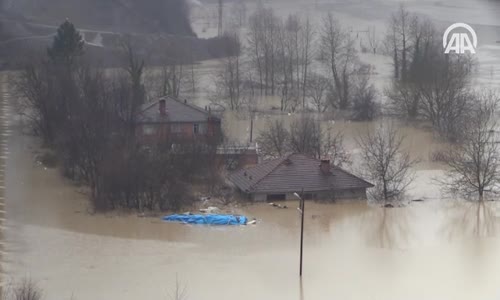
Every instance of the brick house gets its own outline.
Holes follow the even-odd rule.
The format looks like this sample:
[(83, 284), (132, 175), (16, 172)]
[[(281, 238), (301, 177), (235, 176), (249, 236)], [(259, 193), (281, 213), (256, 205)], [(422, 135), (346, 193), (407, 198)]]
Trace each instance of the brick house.
[(214, 158), (217, 164), (226, 169), (231, 170), (237, 169), (242, 167), (256, 164), (258, 160), (257, 152), (255, 148), (250, 147), (224, 146), (220, 145), (222, 140), (221, 119), (216, 116), (208, 109), (204, 109), (180, 100), (168, 96), (160, 99), (156, 102), (144, 104), (141, 109), (136, 119), (136, 135), (139, 141), (144, 145), (152, 145), (164, 143), (170, 145), (194, 143), (201, 144), (207, 144), (211, 146), (216, 146)]
[(216, 144), (220, 141), (221, 135), (221, 120), (209, 111), (183, 101), (168, 96), (160, 99), (156, 102), (144, 104), (141, 108), (136, 120), (136, 135), (143, 144), (149, 144), (165, 142), (172, 143), (201, 142), (204, 143), (214, 142)]
[(332, 166), (328, 160), (319, 160), (300, 154), (291, 153), (276, 159), (266, 161), (252, 167), (245, 168), (230, 174), (228, 178), (241, 193), (247, 198), (257, 201), (265, 201), (288, 200), (295, 199), (294, 194), (303, 192), (303, 197), (307, 199), (328, 200), (355, 199), (366, 199), (366, 190), (374, 185), (336, 166)]

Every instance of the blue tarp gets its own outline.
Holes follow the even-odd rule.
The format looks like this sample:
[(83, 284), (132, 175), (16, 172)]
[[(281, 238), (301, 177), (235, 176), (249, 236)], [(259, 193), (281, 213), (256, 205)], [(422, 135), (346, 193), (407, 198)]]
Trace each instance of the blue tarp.
[(175, 214), (171, 215), (162, 217), (164, 221), (173, 222), (178, 222), (188, 224), (213, 225), (246, 225), (247, 221), (247, 217), (243, 216), (235, 215), (230, 215), (214, 214), (202, 215), (180, 214)]

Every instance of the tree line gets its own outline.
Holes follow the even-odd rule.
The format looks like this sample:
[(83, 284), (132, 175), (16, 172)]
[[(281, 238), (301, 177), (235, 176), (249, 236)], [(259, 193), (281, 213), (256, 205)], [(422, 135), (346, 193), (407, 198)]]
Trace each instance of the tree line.
[(47, 53), (36, 60), (27, 62), (17, 79), (16, 86), (21, 96), (18, 107), (23, 116), (28, 119), (33, 130), (41, 139), (43, 143), (57, 158), (65, 175), (88, 186), (91, 199), (95, 209), (131, 208), (140, 210), (149, 209), (178, 209), (194, 200), (189, 185), (214, 165), (207, 162), (206, 156), (215, 154), (216, 141), (210, 145), (186, 144), (174, 149), (167, 141), (145, 148), (136, 138), (135, 125), (137, 113), (146, 100), (147, 91), (143, 82), (145, 63), (129, 41), (123, 40), (123, 60), (122, 71), (116, 76), (107, 75), (104, 70), (92, 67), (81, 36), (72, 23), (66, 21), (59, 28), (51, 46), (47, 49)]
[[(439, 135), (451, 141), (458, 138), (469, 108), (470, 81), (477, 63), (470, 55), (447, 55), (442, 52), (442, 34), (429, 19), (410, 13), (403, 5), (391, 15), (384, 38), (379, 41), (373, 28), (364, 32), (368, 46), (357, 46), (356, 40), (360, 33), (355, 36), (353, 30), (343, 26), (330, 12), (323, 17), (319, 25), (314, 26), (308, 18), (292, 14), (285, 18), (278, 17), (272, 8), (259, 5), (248, 18), (247, 33), (242, 37), (236, 32), (228, 32), (227, 36), (240, 50), (224, 59), (221, 67), (214, 78), (215, 93), (214, 100), (220, 101), (231, 110), (245, 108), (254, 109), (256, 99), (262, 96), (271, 95), (280, 97), (279, 110), (284, 111), (348, 112), (341, 115), (353, 120), (372, 120), (381, 112), (388, 113), (405, 120), (413, 120), (429, 122)], [(377, 52), (391, 57), (393, 72), (391, 83), (382, 91), (377, 91), (371, 81), (373, 66), (360, 61), (359, 50)]]
[(469, 55), (444, 54), (442, 47), (442, 35), (429, 20), (420, 17), (407, 11), (403, 6), (391, 18), (389, 31), (386, 40), (387, 51), (391, 54), (393, 63), (393, 81), (391, 85), (386, 91), (393, 112), (404, 119), (417, 120), (422, 120), (430, 122), (438, 134), (451, 141), (459, 139), (468, 113), (471, 107), (472, 91), (470, 84), (471, 77), (475, 64), (473, 57)]
[[(354, 45), (354, 38), (349, 28), (343, 28), (331, 13), (323, 18), (320, 28), (316, 28), (310, 20), (296, 15), (291, 15), (283, 19), (277, 16), (273, 9), (259, 5), (254, 13), (248, 17), (248, 32), (245, 37), (245, 42), (241, 42), (239, 34), (234, 32), (226, 33), (240, 45), (241, 51), (224, 59), (221, 70), (215, 75), (216, 98), (223, 101), (229, 109), (236, 110), (251, 105), (256, 97), (269, 95), (278, 96), (280, 100), (279, 109), (283, 111), (313, 110), (321, 113), (329, 110), (351, 111), (351, 118), (358, 120), (371, 120), (378, 110), (375, 102), (376, 90), (370, 82), (371, 67), (359, 60), (358, 51)], [(323, 72), (312, 65), (319, 63), (323, 68)]]

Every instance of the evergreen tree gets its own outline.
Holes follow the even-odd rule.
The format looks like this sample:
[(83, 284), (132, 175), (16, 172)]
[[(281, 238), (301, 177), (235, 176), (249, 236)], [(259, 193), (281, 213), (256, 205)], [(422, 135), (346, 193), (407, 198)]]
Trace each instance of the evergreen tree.
[(83, 55), (84, 51), (84, 41), (82, 37), (73, 24), (67, 20), (60, 25), (55, 36), (51, 47), (48, 48), (48, 55), (52, 62), (57, 63), (61, 63), (69, 66), (73, 64), (77, 58)]

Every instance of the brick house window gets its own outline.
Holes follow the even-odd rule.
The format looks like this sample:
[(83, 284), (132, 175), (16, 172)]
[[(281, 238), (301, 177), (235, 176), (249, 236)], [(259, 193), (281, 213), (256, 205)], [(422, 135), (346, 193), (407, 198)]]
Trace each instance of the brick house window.
[(151, 125), (143, 125), (142, 129), (143, 133), (143, 135), (151, 135), (155, 134), (156, 130), (155, 126)]
[(171, 127), (171, 132), (174, 133), (180, 133), (182, 132), (182, 128), (180, 124), (172, 124)]
[(196, 134), (200, 133), (200, 128), (199, 124), (194, 124), (193, 126), (193, 130), (194, 134)]

